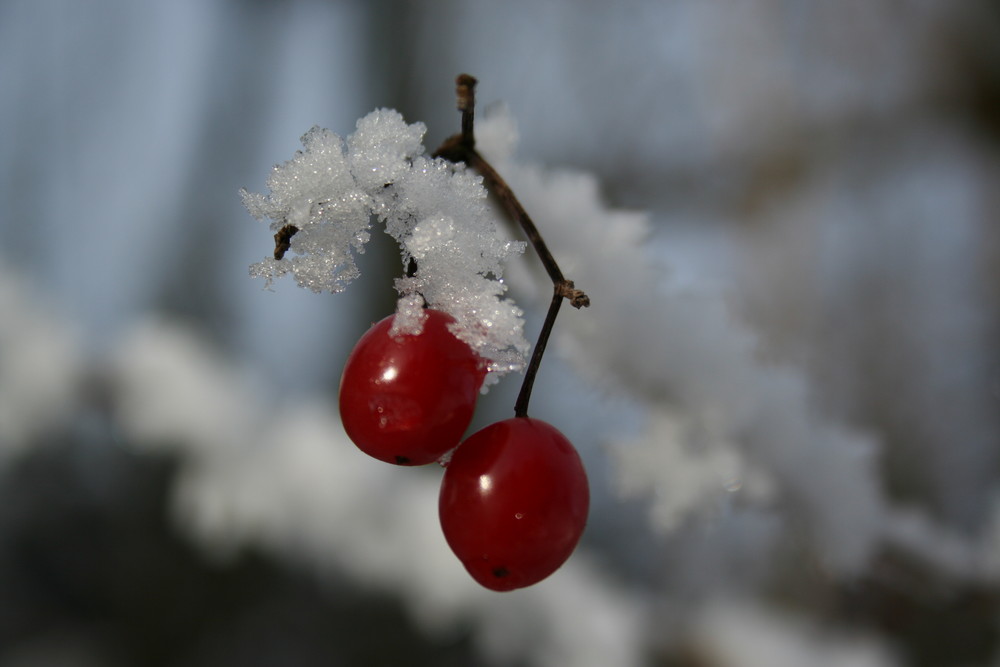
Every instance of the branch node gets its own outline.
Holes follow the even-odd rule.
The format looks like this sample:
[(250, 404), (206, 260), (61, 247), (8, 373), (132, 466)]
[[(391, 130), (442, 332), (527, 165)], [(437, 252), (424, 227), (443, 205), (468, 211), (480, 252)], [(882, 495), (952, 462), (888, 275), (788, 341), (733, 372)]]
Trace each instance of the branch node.
[(570, 280), (564, 280), (557, 283), (555, 287), (557, 294), (569, 300), (570, 304), (575, 308), (579, 309), (585, 307), (589, 307), (590, 303), (589, 296), (581, 290), (575, 288), (574, 282)]

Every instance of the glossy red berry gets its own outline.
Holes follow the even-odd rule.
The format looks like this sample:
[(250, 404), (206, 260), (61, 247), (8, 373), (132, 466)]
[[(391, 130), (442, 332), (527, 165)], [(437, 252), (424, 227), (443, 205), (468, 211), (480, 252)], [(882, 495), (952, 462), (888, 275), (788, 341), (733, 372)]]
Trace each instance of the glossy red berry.
[(586, 474), (578, 453), (562, 433), (545, 421), (524, 417), (515, 417), (491, 425), (475, 433), (460, 445), (446, 468), (439, 497), (439, 515), (444, 535), (449, 545), (475, 580), (485, 587), (497, 591), (506, 591), (531, 585), (549, 576), (563, 564), (575, 548), (585, 527), (589, 506), (589, 490)]
[(380, 460), (403, 465), (422, 465), (436, 460), (456, 446), (470, 423), (478, 395), (486, 373), (485, 361), (447, 329), (454, 319), (442, 311), (427, 309), (422, 331), (417, 335), (406, 334), (393, 337), (389, 333), (394, 316), (383, 319), (364, 334), (348, 358), (341, 380), (339, 402), (341, 417), (347, 434), (361, 450)]

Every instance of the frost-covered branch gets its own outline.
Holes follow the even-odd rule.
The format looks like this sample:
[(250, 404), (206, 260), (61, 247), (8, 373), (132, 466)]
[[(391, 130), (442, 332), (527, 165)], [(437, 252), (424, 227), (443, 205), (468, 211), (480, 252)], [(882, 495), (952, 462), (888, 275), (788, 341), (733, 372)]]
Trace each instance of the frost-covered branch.
[[(270, 196), (242, 192), (245, 207), (258, 219), (271, 219), (275, 245), (273, 256), (251, 267), (251, 273), (269, 281), (291, 271), (299, 284), (315, 291), (340, 292), (359, 275), (353, 256), (363, 251), (369, 237), (369, 218), (375, 216), (400, 245), (405, 275), (395, 282), (401, 297), (393, 333), (418, 332), (423, 323), (418, 310), (423, 304), (448, 312), (457, 320), (453, 332), (489, 361), (490, 379), (512, 370), (522, 370), (527, 349), (520, 310), (503, 296), (502, 267), (507, 258), (523, 250), (523, 244), (500, 239), (490, 208), (485, 207), (483, 181), (524, 231), (553, 283), (553, 297), (529, 363), (515, 407), (516, 416), (526, 416), (534, 381), (563, 298), (579, 309), (590, 305), (590, 298), (563, 274), (535, 224), (504, 179), (476, 149), (474, 125), (476, 79), (464, 73), (457, 78), (458, 108), (462, 113), (461, 132), (445, 141), (430, 159), (422, 155), (423, 124), (406, 125), (398, 113), (380, 109), (358, 122), (357, 131), (344, 142), (330, 131), (314, 128), (301, 139), (305, 148), (284, 164), (276, 166), (268, 182)], [(481, 175), (477, 179), (465, 171), (469, 165)], [(289, 250), (299, 255), (290, 261), (284, 258)]]
[[(528, 344), (524, 338), (522, 312), (505, 294), (503, 267), (508, 258), (523, 251), (524, 244), (501, 237), (497, 218), (488, 205), (481, 178), (461, 165), (426, 156), (421, 142), (426, 129), (422, 123), (407, 125), (398, 112), (378, 109), (359, 121), (355, 132), (345, 140), (328, 130), (313, 128), (302, 139), (303, 147), (291, 160), (274, 168), (268, 181), (269, 195), (242, 192), (245, 205), (256, 218), (270, 220), (275, 234), (275, 254), (250, 268), (252, 275), (264, 278), (267, 286), (275, 278), (291, 273), (299, 284), (314, 291), (340, 292), (360, 275), (354, 259), (370, 238), (372, 218), (385, 225), (385, 231), (399, 243), (404, 274), (395, 283), (401, 297), (399, 314), (419, 303), (445, 311), (456, 320), (453, 332), (488, 361), (492, 378), (523, 367)], [(414, 332), (419, 330), (421, 318), (402, 318)]]

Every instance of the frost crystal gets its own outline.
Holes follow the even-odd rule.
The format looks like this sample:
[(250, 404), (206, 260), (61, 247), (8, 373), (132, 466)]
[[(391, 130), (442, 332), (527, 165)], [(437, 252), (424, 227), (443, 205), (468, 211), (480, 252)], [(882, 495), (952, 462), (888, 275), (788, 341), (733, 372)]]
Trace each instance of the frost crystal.
[(493, 376), (521, 369), (529, 346), (523, 335), (522, 311), (504, 294), (503, 265), (509, 257), (524, 251), (524, 244), (501, 237), (495, 215), (488, 205), (481, 177), (460, 165), (426, 156), (422, 142), (426, 127), (419, 122), (408, 126), (398, 112), (380, 108), (358, 121), (355, 132), (345, 141), (331, 131), (314, 127), (302, 137), (303, 148), (290, 160), (274, 167), (268, 182), (270, 195), (241, 192), (245, 206), (256, 219), (270, 219), (273, 231), (292, 224), (298, 231), (291, 237), (290, 258), (268, 258), (250, 267), (251, 275), (264, 278), (267, 286), (276, 278), (291, 272), (298, 284), (317, 292), (340, 292), (359, 275), (354, 256), (365, 249), (372, 217), (385, 225), (385, 230), (400, 244), (403, 267), (416, 265), (416, 272), (395, 282), (400, 295), (398, 333), (419, 331), (422, 321), (415, 309), (425, 304), (454, 316), (453, 333), (487, 359)]

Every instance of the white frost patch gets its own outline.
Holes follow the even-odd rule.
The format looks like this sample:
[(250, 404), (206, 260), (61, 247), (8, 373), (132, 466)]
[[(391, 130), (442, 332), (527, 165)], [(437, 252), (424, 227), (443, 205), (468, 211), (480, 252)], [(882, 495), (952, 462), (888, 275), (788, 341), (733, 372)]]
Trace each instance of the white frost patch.
[(661, 530), (668, 531), (676, 529), (686, 520), (716, 509), (725, 497), (745, 502), (764, 504), (774, 497), (774, 483), (770, 476), (748, 463), (745, 455), (722, 435), (713, 432), (710, 424), (698, 424), (680, 414), (653, 414), (641, 435), (634, 440), (615, 442), (618, 488), (625, 497), (650, 497), (651, 520)]
[(402, 297), (398, 300), (396, 314), (389, 331), (389, 335), (394, 337), (402, 335), (417, 335), (422, 331), (427, 315), (423, 300), (419, 295), (414, 294)]
[(901, 663), (884, 644), (870, 637), (858, 635), (821, 626), (803, 617), (784, 614), (758, 604), (739, 601), (717, 601), (707, 605), (698, 616), (691, 637), (692, 648), (700, 662), (718, 667), (862, 667), (894, 667)]

